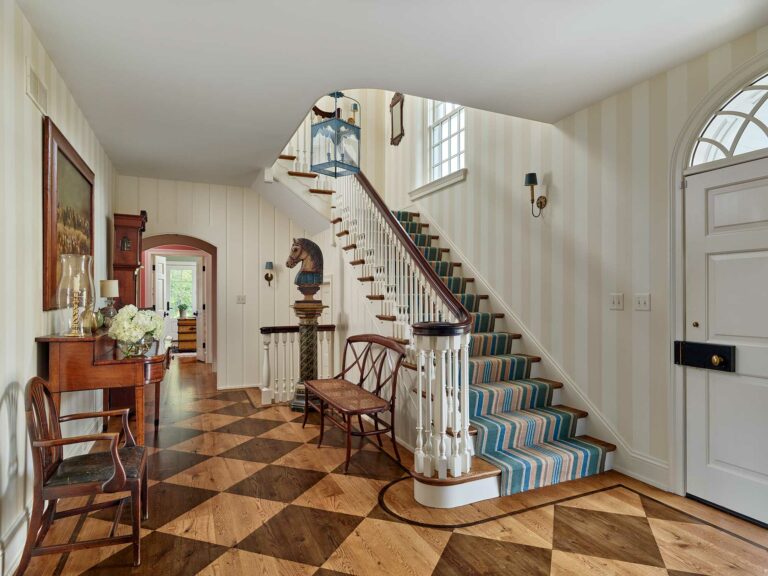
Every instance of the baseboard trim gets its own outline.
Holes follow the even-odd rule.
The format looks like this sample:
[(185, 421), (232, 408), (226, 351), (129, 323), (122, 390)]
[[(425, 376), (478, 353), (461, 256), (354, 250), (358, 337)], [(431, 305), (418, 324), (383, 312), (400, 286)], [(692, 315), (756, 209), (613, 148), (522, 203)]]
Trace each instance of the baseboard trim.
[(650, 455), (634, 450), (591, 400), (585, 392), (541, 343), (529, 328), (512, 309), (473, 264), (471, 260), (457, 247), (422, 204), (412, 203), (406, 209), (418, 212), (429, 222), (431, 233), (436, 234), (440, 237), (440, 242), (451, 249), (455, 260), (461, 261), (464, 275), (475, 277), (475, 292), (489, 294), (492, 304), (499, 307), (505, 315), (505, 320), (514, 325), (514, 330), (523, 334), (523, 338), (528, 348), (535, 350), (536, 354), (542, 357), (542, 364), (548, 367), (565, 386), (568, 393), (572, 392), (583, 406), (576, 406), (589, 411), (589, 427), (595, 430), (594, 436), (603, 437), (617, 445), (614, 469), (629, 476), (664, 490), (669, 490), (669, 467), (668, 463)]

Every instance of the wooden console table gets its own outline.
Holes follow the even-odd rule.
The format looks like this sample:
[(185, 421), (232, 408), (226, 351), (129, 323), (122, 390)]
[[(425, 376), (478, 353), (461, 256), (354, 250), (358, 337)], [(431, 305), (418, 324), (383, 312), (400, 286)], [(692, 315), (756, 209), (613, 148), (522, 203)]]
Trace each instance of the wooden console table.
[(159, 411), (159, 384), (163, 379), (166, 367), (167, 351), (163, 342), (154, 342), (148, 353), (141, 357), (125, 357), (113, 341), (104, 331), (91, 336), (81, 337), (48, 336), (35, 338), (42, 347), (40, 358), (48, 357), (48, 362), (43, 367), (41, 376), (47, 380), (56, 407), (60, 410), (60, 397), (63, 392), (94, 390), (110, 390), (120, 388), (129, 388), (134, 390), (136, 422), (135, 436), (138, 444), (144, 445), (144, 387), (148, 384), (155, 384), (155, 421), (157, 422)]

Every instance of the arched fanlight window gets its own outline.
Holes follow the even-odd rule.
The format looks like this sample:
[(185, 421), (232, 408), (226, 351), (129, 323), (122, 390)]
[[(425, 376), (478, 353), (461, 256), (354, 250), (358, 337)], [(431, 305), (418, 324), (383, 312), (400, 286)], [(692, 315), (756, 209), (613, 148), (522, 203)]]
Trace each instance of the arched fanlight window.
[(691, 166), (728, 158), (755, 151), (768, 148), (768, 75), (764, 75), (732, 97), (709, 121), (697, 139), (691, 157)]

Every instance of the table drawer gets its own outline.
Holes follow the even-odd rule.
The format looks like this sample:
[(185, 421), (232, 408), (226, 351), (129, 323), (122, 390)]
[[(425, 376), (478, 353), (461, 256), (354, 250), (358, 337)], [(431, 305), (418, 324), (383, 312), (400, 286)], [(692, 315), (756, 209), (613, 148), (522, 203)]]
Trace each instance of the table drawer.
[(195, 333), (196, 331), (196, 326), (194, 325), (183, 325), (179, 324), (178, 327), (178, 332), (181, 333)]

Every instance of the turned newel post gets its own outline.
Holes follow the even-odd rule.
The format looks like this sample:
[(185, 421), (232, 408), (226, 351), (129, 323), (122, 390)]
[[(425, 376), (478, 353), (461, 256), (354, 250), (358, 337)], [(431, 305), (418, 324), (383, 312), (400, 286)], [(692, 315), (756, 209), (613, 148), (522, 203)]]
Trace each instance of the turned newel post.
[(317, 379), (318, 356), (317, 351), (317, 337), (318, 321), (325, 307), (320, 300), (315, 300), (314, 296), (319, 290), (323, 280), (323, 262), (322, 253), (318, 245), (307, 239), (294, 239), (290, 255), (286, 263), (287, 268), (292, 268), (301, 262), (302, 266), (295, 279), (298, 290), (302, 293), (303, 299), (295, 301), (293, 308), (299, 320), (299, 364), (300, 370), (299, 377), (291, 407), (294, 411), (304, 411), (304, 394), (306, 393), (303, 381)]

